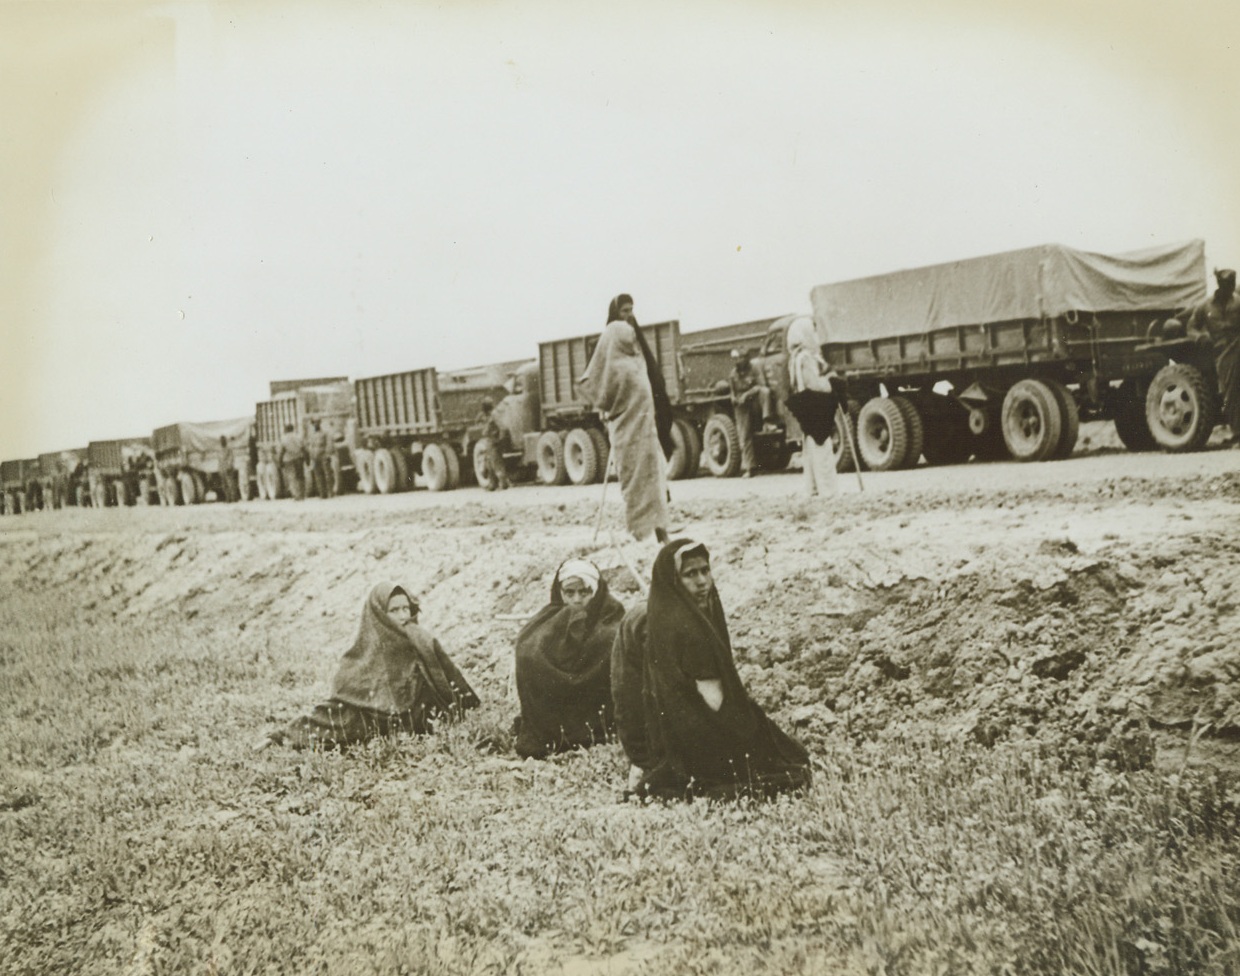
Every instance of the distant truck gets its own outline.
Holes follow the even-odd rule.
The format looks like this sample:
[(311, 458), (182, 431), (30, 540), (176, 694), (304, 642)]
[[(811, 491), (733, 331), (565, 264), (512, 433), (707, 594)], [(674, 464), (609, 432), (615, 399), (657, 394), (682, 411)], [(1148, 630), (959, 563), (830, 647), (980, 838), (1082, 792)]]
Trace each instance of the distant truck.
[(353, 453), (359, 492), (387, 494), (412, 489), (417, 478), (431, 491), (449, 490), (475, 480), (473, 466), (467, 462), (481, 434), (478, 419), (484, 398), (498, 403), (508, 392), (505, 383), (525, 365), (526, 360), (453, 371), (425, 368), (359, 379), (354, 382), (357, 446)]
[(335, 378), (326, 383), (315, 381), (278, 381), (272, 383), (273, 398), (256, 404), (255, 424), (255, 478), (258, 497), (267, 500), (286, 497), (289, 493), (279, 463), (279, 446), (286, 425), (291, 425), (306, 441), (316, 421), (327, 432), (333, 446), (331, 454), (332, 474), (336, 495), (352, 489), (356, 479), (351, 447), (354, 442), (356, 424), (352, 386), (346, 378)]
[(83, 448), (39, 454), (38, 462), (44, 508), (59, 509), (69, 505), (78, 505), (78, 497), (76, 488), (85, 482), (85, 464), (87, 449)]
[(1080, 420), (1111, 419), (1122, 442), (1131, 449), (1195, 450), (1205, 445), (1218, 415), (1217, 379), (1209, 352), (1186, 338), (1181, 321), (1184, 311), (1206, 298), (1204, 244), (1195, 241), (1112, 256), (1049, 245), (816, 287), (811, 292), (814, 318), (826, 358), (847, 381), (862, 461), (877, 471), (911, 467), (923, 457), (931, 464), (967, 461), (971, 457), (1038, 461), (1067, 457), (1075, 447)]
[(32, 486), (38, 488), (39, 468), (38, 458), (0, 462), (0, 489), (3, 493), (3, 510), (5, 515), (17, 515), (41, 507), (41, 500), (37, 491), (31, 492)]
[(89, 496), (93, 506), (99, 508), (110, 506), (130, 506), (138, 503), (149, 504), (157, 496), (154, 458), (149, 437), (91, 441), (87, 449)]
[[(236, 476), (236, 461), (246, 459), (253, 418), (243, 417), (238, 419), (196, 423), (184, 422), (162, 426), (152, 433), (152, 442), (158, 479), (159, 499), (163, 505), (197, 504), (206, 500), (212, 492), (217, 500), (223, 500), (227, 494), (223, 480), (226, 473), (221, 468), (221, 437), (225, 438), (234, 455), (234, 469), (228, 476)], [(243, 465), (240, 479), (247, 480)]]

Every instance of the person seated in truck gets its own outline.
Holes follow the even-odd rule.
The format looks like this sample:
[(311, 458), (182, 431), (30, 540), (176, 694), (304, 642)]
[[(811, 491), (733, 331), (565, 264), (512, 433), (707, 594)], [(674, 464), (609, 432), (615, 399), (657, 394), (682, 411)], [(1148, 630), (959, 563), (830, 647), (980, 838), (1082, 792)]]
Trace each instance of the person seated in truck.
[(612, 725), (610, 655), (618, 627), (626, 609), (611, 594), (596, 565), (584, 559), (568, 559), (557, 569), (551, 584), (549, 603), (524, 625), (517, 638), (515, 649), (515, 678), (521, 713), (514, 724), (516, 753), (524, 757), (541, 758), (547, 754), (600, 743), (609, 736)]
[(480, 436), (486, 443), (484, 459), (485, 470), (484, 487), (489, 491), (508, 489), (511, 484), (503, 454), (503, 449), (507, 441), (507, 433), (494, 414), (494, 401), (487, 396), (480, 403), (480, 414), (476, 421), (481, 428)]
[(303, 439), (296, 431), (293, 424), (284, 424), (284, 431), (279, 443), (277, 462), (280, 466), (287, 491), (297, 500), (303, 500), (305, 496), (304, 469), (306, 454)]
[(1222, 419), (1230, 426), (1232, 445), (1240, 445), (1240, 296), (1236, 292), (1236, 271), (1231, 269), (1216, 269), (1215, 274), (1217, 285), (1215, 293), (1191, 311), (1185, 324), (1189, 334), (1211, 347), (1215, 358), (1219, 389), (1222, 399)]
[[(618, 650), (630, 679), (619, 684), (624, 703), (617, 697), (617, 723), (621, 741), (633, 765), (643, 770), (634, 790), (638, 795), (671, 799), (694, 797), (729, 799), (741, 796), (767, 797), (779, 792), (808, 788), (811, 777), (809, 756), (803, 745), (777, 727), (747, 693), (737, 673), (723, 608), (714, 582), (707, 547), (688, 539), (678, 539), (663, 546), (655, 560), (644, 620), (645, 642), (640, 642), (640, 623), (631, 613), (621, 626), (620, 636), (629, 646), (612, 650), (615, 663)], [(641, 674), (640, 697), (633, 693), (632, 675)]]
[(741, 454), (742, 477), (751, 478), (755, 464), (755, 454), (753, 436), (755, 428), (761, 425), (762, 430), (773, 429), (776, 425), (770, 388), (762, 383), (752, 365), (752, 351), (734, 349), (730, 351), (733, 364), (728, 381)]
[(280, 731), (271, 733), (259, 748), (284, 743), (295, 748), (330, 749), (351, 745), (374, 737), (403, 731), (415, 734), (432, 733), (438, 724), (458, 720), (465, 711), (480, 705), (478, 697), (434, 636), (417, 624), (420, 605), (407, 588), (386, 581), (373, 587), (364, 603), (359, 633), (343, 658), (334, 678), (330, 699)]

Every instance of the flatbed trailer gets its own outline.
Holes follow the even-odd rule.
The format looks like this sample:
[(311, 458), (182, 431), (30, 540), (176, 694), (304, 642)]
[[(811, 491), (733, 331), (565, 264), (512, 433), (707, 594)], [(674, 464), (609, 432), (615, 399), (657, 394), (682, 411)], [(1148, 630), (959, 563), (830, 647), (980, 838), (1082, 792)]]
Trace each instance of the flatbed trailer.
[(824, 356), (847, 383), (862, 461), (879, 470), (914, 466), (924, 454), (927, 463), (962, 462), (972, 457), (1047, 460), (1069, 456), (1075, 444), (1081, 419), (1113, 419), (1121, 440), (1132, 449), (1194, 450), (1204, 445), (1218, 416), (1217, 381), (1209, 352), (1184, 336), (1183, 314), (1206, 298), (1204, 244), (1194, 241), (1115, 256), (1050, 245), (815, 287), (810, 294)]

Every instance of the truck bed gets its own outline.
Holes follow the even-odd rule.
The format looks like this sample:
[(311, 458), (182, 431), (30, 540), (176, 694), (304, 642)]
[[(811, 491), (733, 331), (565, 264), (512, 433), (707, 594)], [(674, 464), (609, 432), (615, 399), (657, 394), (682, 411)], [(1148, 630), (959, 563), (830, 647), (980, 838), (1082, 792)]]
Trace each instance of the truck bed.
[[(576, 388), (576, 380), (585, 372), (602, 330), (582, 336), (539, 343), (539, 354), (542, 410), (545, 416), (574, 415), (589, 411), (590, 405)], [(678, 356), (680, 345), (679, 321), (672, 320), (641, 327), (662, 372), (671, 402), (678, 402), (682, 395), (682, 389)]]

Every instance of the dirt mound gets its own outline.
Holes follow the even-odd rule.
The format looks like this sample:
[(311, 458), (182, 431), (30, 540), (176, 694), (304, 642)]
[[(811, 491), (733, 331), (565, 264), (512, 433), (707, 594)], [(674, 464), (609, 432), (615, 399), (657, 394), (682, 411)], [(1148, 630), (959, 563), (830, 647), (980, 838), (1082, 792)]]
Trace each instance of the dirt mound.
[[(1021, 494), (1009, 491), (845, 498), (826, 511), (753, 499), (679, 506), (693, 534), (709, 543), (743, 675), (756, 697), (807, 737), (919, 736), (932, 727), (987, 743), (1069, 730), (1081, 744), (1134, 764), (1149, 761), (1152, 731), (1172, 728), (1219, 738), (1240, 737), (1240, 626), (1235, 519), (1240, 478), (1228, 475), (1195, 483), (1183, 491), (1162, 480), (1145, 493), (1130, 480)], [(41, 523), (37, 532), (7, 534), (0, 569), (6, 586), (63, 594), (80, 615), (102, 614), (132, 621), (135, 628), (170, 614), (201, 628), (204, 634), (291, 661), (311, 657), (324, 686), (355, 629), (358, 606), (373, 581), (386, 577), (407, 583), (422, 596), (424, 617), (486, 696), (507, 696), (516, 615), (542, 605), (556, 563), (570, 554), (598, 560), (625, 602), (637, 599), (637, 588), (615, 549), (591, 541), (589, 503), (501, 512), (481, 506), (430, 512), (398, 525), (385, 513), (216, 512), (170, 531), (134, 512), (118, 532), (82, 531), (82, 524)], [(293, 713), (323, 689), (275, 689), (274, 711)], [(648, 572), (655, 547), (628, 543), (626, 557)]]

